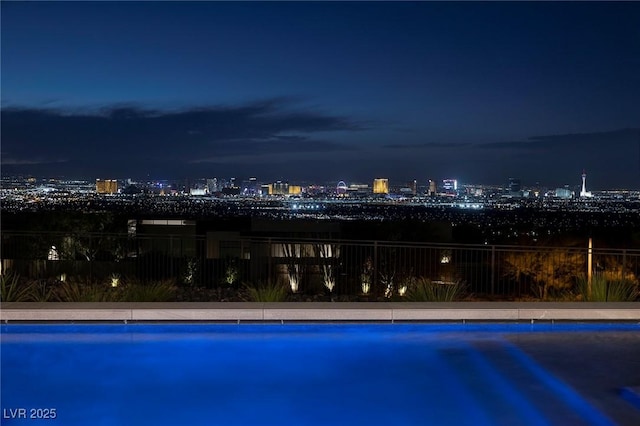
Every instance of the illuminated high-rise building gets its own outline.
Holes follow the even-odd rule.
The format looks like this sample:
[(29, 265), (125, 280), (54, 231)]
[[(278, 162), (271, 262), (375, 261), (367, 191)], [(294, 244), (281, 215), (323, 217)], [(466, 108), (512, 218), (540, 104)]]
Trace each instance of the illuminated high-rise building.
[(513, 178), (509, 178), (509, 192), (513, 194), (518, 193), (521, 191), (521, 183), (520, 179)]
[(443, 188), (446, 194), (456, 194), (458, 186), (457, 185), (457, 180), (455, 179), (444, 179), (443, 182)]
[(114, 194), (118, 192), (118, 184), (116, 180), (112, 180), (110, 179), (106, 180), (100, 179), (96, 179), (96, 193), (101, 194)]
[(273, 195), (273, 184), (264, 184), (262, 185), (261, 186), (261, 195)]
[(415, 196), (417, 195), (417, 180), (414, 180), (408, 183), (408, 188), (410, 188), (411, 192), (412, 195)]
[(429, 179), (428, 195), (432, 196), (436, 195), (437, 191), (437, 183), (435, 180), (431, 179)]
[(586, 190), (586, 174), (585, 170), (583, 170), (582, 177), (582, 186), (580, 194), (580, 197), (591, 197), (592, 195), (592, 193)]
[(302, 192), (302, 187), (298, 185), (289, 185), (288, 188), (288, 194), (291, 195), (300, 195)]
[(242, 181), (240, 186), (241, 190), (241, 194), (249, 196), (255, 196), (260, 194), (260, 185), (258, 182), (256, 177), (251, 177), (247, 180)]
[(569, 199), (573, 197), (574, 195), (573, 191), (567, 188), (557, 188), (554, 193), (555, 197), (565, 199)]
[(207, 189), (210, 194), (214, 193), (219, 191), (217, 178), (212, 178), (214, 179), (207, 179)]
[(278, 182), (273, 183), (271, 187), (272, 188), (270, 194), (271, 195), (285, 195), (289, 194), (289, 186), (288, 182), (276, 181)]
[(376, 194), (388, 194), (389, 192), (389, 188), (388, 179), (384, 178), (376, 178), (373, 182), (373, 193)]

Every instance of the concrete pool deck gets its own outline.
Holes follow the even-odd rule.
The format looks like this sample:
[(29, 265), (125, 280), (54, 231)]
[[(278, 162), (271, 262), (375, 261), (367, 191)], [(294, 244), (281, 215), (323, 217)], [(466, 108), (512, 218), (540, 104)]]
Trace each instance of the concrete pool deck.
[(640, 302), (611, 302), (607, 303), (571, 302), (464, 302), (442, 303), (382, 302), (374, 303), (363, 302), (349, 303), (333, 302), (271, 303), (248, 302), (162, 303), (35, 303), (0, 303), (0, 322), (19, 321), (209, 321), (257, 322), (266, 321), (368, 321), (383, 322), (408, 321), (640, 321)]

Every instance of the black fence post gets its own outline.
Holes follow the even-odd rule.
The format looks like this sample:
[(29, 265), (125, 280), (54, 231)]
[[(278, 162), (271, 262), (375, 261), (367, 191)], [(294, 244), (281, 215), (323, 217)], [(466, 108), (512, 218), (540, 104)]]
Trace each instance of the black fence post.
[(268, 240), (268, 248), (267, 246), (268, 255), (267, 253), (268, 259), (268, 273), (267, 282), (270, 282), (272, 278), (272, 242), (270, 238)]
[(373, 279), (372, 286), (371, 290), (375, 292), (377, 288), (378, 274), (379, 269), (378, 260), (378, 241), (374, 241), (374, 255), (373, 266), (374, 264)]
[(491, 248), (491, 283), (490, 281), (491, 287), (491, 295), (495, 294), (495, 258), (496, 250), (495, 245), (492, 245)]

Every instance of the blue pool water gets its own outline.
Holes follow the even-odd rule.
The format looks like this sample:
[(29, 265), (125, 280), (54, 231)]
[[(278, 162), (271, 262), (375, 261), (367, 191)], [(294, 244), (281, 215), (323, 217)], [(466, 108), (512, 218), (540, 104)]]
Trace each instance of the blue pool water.
[[(18, 325), (1, 325), (1, 400), (3, 424), (92, 425), (547, 425), (581, 425), (640, 424), (640, 409), (624, 398), (621, 389), (640, 385), (640, 324), (535, 324), (498, 324), (436, 325), (413, 324), (215, 325), (200, 324)], [(50, 416), (55, 408), (55, 419), (33, 420), (29, 416)], [(21, 418), (19, 409), (25, 409), (27, 419)]]

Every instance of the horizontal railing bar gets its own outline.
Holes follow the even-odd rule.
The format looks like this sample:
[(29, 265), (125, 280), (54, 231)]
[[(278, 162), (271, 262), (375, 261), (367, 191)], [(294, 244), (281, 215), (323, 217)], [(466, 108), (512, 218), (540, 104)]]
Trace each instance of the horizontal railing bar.
[[(582, 253), (588, 250), (587, 244), (583, 247), (567, 246), (529, 246), (498, 244), (473, 244), (430, 242), (403, 242), (384, 240), (361, 240), (303, 237), (265, 237), (243, 236), (228, 240), (213, 240), (206, 235), (198, 234), (143, 234), (129, 235), (125, 233), (78, 233), (74, 231), (67, 232), (51, 231), (42, 232), (24, 231), (1, 231), (0, 236), (4, 238), (17, 237), (70, 236), (85, 238), (119, 238), (127, 240), (152, 240), (167, 239), (193, 240), (197, 242), (216, 241), (229, 241), (241, 243), (260, 243), (283, 244), (287, 243), (330, 244), (368, 247), (411, 248), (465, 249), (481, 251), (518, 252), (563, 250)], [(623, 253), (632, 257), (640, 254), (640, 249), (626, 248), (609, 248), (595, 247), (591, 249), (593, 253), (614, 255)]]

